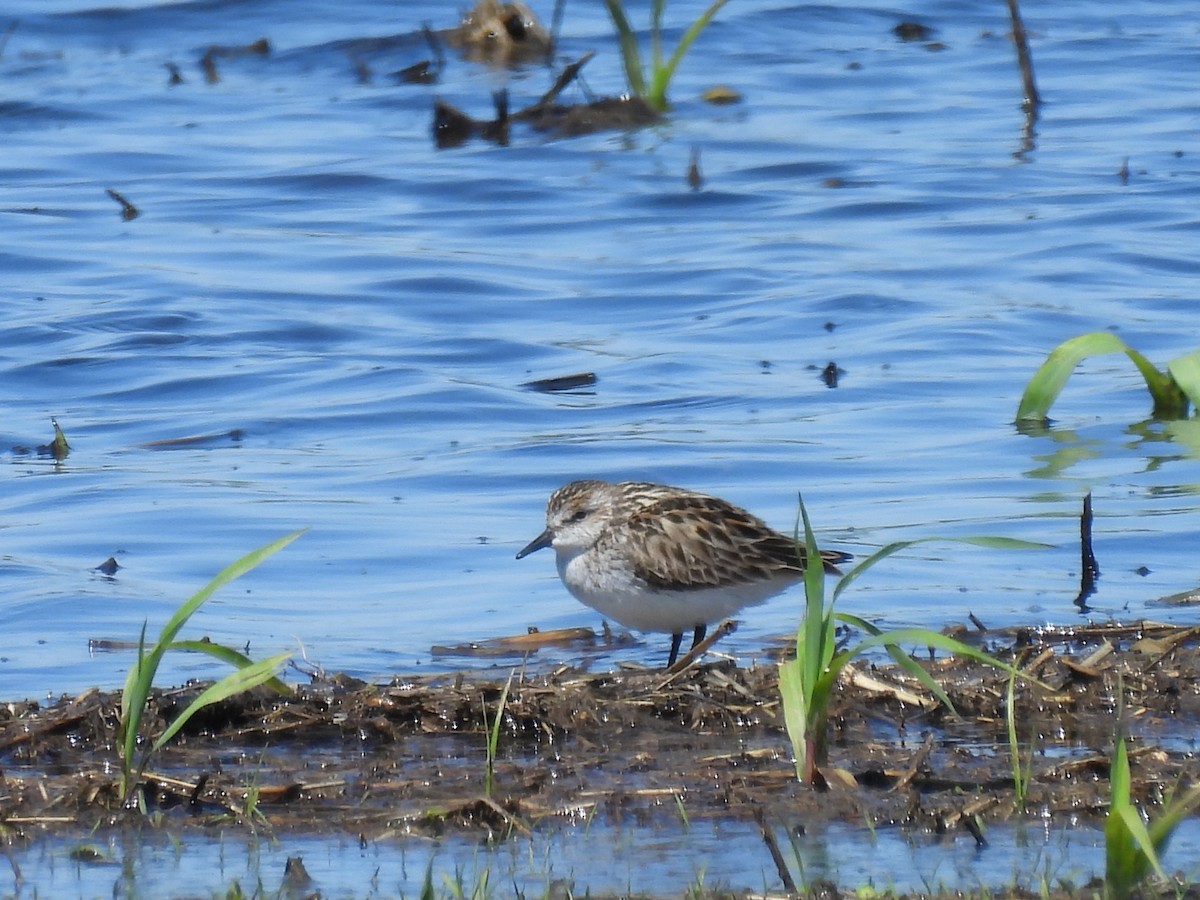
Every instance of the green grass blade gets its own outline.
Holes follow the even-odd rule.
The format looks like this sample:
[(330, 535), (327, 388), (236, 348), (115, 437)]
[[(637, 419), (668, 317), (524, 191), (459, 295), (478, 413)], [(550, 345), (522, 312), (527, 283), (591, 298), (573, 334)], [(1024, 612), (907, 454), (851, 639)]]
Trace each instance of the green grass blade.
[(131, 705), (140, 709), (144, 704), (157, 669), (169, 645), (193, 614), (221, 587), (256, 567), (264, 560), (296, 539), (308, 529), (300, 529), (246, 554), (223, 569), (208, 583), (184, 602), (164, 626), (143, 667), (144, 673), (149, 676), (136, 684)]
[(652, 64), (652, 69), (656, 71), (661, 68), (662, 60), (662, 18), (666, 0), (653, 0), (651, 7), (651, 14), (650, 33), (652, 52), (651, 56)]
[(808, 716), (809, 706), (806, 699), (801, 661), (796, 658), (781, 664), (779, 668), (778, 679), (784, 716), (785, 725), (792, 747), (798, 781), (803, 781), (807, 758)]
[[(243, 668), (255, 664), (255, 660), (232, 648), (209, 641), (182, 640), (173, 642), (167, 649), (173, 650), (206, 654), (237, 669)], [(277, 693), (284, 694), (292, 693), (289, 685), (277, 678), (272, 678), (263, 684)]]
[(633, 96), (645, 96), (645, 84), (637, 37), (626, 16), (620, 0), (605, 0), (605, 4), (616, 29), (628, 86)]
[(487, 730), (485, 780), (485, 796), (491, 797), (493, 790), (495, 762), (499, 742), (500, 730), (512, 682), (517, 670), (512, 668), (498, 701), (495, 717), (489, 726), (486, 702), (483, 708), (484, 723)]
[(715, 0), (705, 12), (691, 24), (680, 40), (666, 65), (656, 65), (653, 74), (653, 84), (648, 99), (652, 106), (661, 111), (666, 109), (666, 91), (677, 67), (690, 46), (728, 0)]
[(927, 672), (901, 650), (901, 645), (907, 644), (938, 649), (951, 654), (971, 659), (1023, 679), (1046, 690), (1050, 687), (1014, 666), (996, 658), (978, 648), (943, 634), (920, 628), (903, 628), (885, 632), (856, 616), (838, 613), (836, 619), (866, 631), (871, 635), (846, 652), (853, 656), (867, 649), (880, 646), (887, 648), (889, 653), (906, 672), (916, 678), (953, 711), (953, 706)]
[(1155, 849), (1160, 855), (1165, 852), (1171, 836), (1182, 820), (1193, 813), (1200, 805), (1200, 786), (1194, 786), (1182, 797), (1174, 800), (1149, 824), (1148, 831), (1151, 842)]
[(1161, 418), (1185, 418), (1188, 411), (1188, 399), (1181, 390), (1170, 372), (1161, 372), (1141, 354), (1131, 348), (1127, 348), (1126, 353), (1141, 373), (1151, 394), (1153, 403), (1153, 416)]
[(184, 602), (176, 611), (163, 628), (158, 640), (159, 656), (165, 651), (165, 646), (171, 642), (194, 613), (221, 587), (253, 569), (266, 559), (302, 535), (308, 529), (300, 529), (246, 554), (223, 569), (207, 584)]
[(1184, 391), (1168, 366), (1168, 373), (1161, 372), (1143, 355), (1129, 347), (1118, 337), (1108, 332), (1091, 332), (1067, 340), (1056, 347), (1028, 383), (1019, 405), (1016, 418), (1018, 422), (1045, 422), (1051, 407), (1077, 364), (1086, 357), (1125, 352), (1141, 374), (1152, 397), (1154, 415), (1163, 418), (1181, 418), (1187, 415), (1189, 396), (1195, 402), (1200, 395), (1200, 361), (1182, 357), (1177, 361), (1190, 389)]
[(998, 536), (976, 536), (950, 537), (931, 536), (927, 537), (891, 543), (873, 553), (844, 575), (833, 591), (833, 601), (837, 601), (843, 591), (863, 574), (882, 560), (901, 550), (917, 544), (937, 541), (968, 544), (993, 549), (1051, 549), (1054, 545)]
[(1190, 401), (1193, 407), (1200, 408), (1200, 351), (1195, 351), (1170, 361), (1167, 365), (1167, 369), (1178, 388)]
[(211, 685), (197, 696), (175, 719), (155, 741), (150, 750), (151, 755), (160, 749), (198, 712), (208, 706), (232, 696), (252, 689), (271, 680), (291, 657), (291, 653), (284, 653), (251, 664), (232, 673)]
[[(130, 667), (122, 694), (119, 730), (122, 771), (122, 795), (129, 788), (128, 782), (132, 773), (132, 762), (136, 748), (137, 737), (152, 677), (147, 678), (145, 672), (145, 635), (147, 623), (143, 622), (139, 638), (137, 657), (134, 665)], [(132, 700), (137, 694), (141, 694), (141, 702), (135, 705)]]
[(798, 495), (799, 514), (803, 525), (806, 563), (804, 573), (806, 608), (797, 645), (797, 650), (803, 669), (804, 684), (811, 686), (815, 685), (832, 654), (827, 627), (830, 623), (825, 614), (825, 579), (823, 565), (819, 564), (820, 556), (819, 549), (802, 496)]
[(1056, 346), (1030, 380), (1021, 399), (1016, 416), (1017, 421), (1045, 421), (1050, 409), (1076, 365), (1086, 357), (1126, 351), (1126, 346), (1122, 340), (1109, 332), (1091, 332), (1067, 340)]

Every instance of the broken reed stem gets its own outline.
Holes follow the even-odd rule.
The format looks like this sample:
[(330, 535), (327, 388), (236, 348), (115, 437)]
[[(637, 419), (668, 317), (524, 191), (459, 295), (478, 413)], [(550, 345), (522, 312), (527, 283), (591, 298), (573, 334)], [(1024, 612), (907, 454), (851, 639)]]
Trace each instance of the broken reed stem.
[(1012, 35), (1016, 49), (1019, 68), (1022, 78), (1024, 93), (1023, 105), (1030, 117), (1036, 118), (1037, 109), (1041, 102), (1034, 78), (1027, 36), (1020, 13), (1017, 0), (1007, 0), (1012, 26)]
[(655, 687), (655, 691), (662, 690), (676, 680), (678, 676), (694, 664), (719, 640), (737, 630), (737, 622), (733, 620), (725, 620), (718, 626), (703, 641), (692, 648), (664, 673), (668, 676)]
[(1081, 577), (1080, 591), (1074, 603), (1083, 611), (1087, 609), (1087, 598), (1096, 591), (1096, 581), (1100, 572), (1093, 548), (1092, 537), (1092, 526), (1093, 516), (1091, 491), (1085, 495), (1080, 521)]
[(790, 897), (797, 894), (798, 890), (772, 831), (767, 822), (763, 810), (756, 805), (753, 809), (753, 814), (763, 840), (774, 863), (785, 890)]

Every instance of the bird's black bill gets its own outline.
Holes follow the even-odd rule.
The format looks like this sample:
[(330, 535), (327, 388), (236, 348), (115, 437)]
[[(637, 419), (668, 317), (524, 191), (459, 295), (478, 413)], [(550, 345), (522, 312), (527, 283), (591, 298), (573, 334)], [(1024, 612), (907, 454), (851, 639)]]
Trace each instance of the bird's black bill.
[(530, 554), (544, 548), (551, 546), (554, 536), (550, 529), (547, 529), (516, 554), (516, 559), (521, 559)]

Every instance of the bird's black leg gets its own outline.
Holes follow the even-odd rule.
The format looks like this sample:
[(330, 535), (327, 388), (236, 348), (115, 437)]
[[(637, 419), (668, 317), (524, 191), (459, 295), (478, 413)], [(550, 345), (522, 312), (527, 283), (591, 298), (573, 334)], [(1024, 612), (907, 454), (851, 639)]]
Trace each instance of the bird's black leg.
[(681, 644), (683, 635), (681, 631), (672, 635), (672, 641), (668, 664), (667, 668), (670, 668), (676, 661)]
[(695, 627), (692, 645), (693, 650), (705, 637), (706, 633), (706, 624), (700, 624)]

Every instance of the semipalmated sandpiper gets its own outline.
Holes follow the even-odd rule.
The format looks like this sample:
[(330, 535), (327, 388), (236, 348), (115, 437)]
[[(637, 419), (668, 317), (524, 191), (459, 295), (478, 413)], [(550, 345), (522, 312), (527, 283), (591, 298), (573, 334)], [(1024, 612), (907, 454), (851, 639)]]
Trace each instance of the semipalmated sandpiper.
[[(673, 635), (668, 667), (676, 661), (685, 630), (693, 630), (693, 647), (703, 639), (708, 625), (749, 605), (761, 603), (803, 578), (805, 548), (748, 512), (721, 499), (680, 488), (651, 483), (578, 480), (557, 489), (548, 500), (545, 530), (518, 553), (517, 560), (548, 546), (556, 550), (558, 575), (572, 595), (589, 607), (627, 627)], [(835, 551), (820, 552), (825, 570), (839, 574), (835, 564), (851, 557)]]

